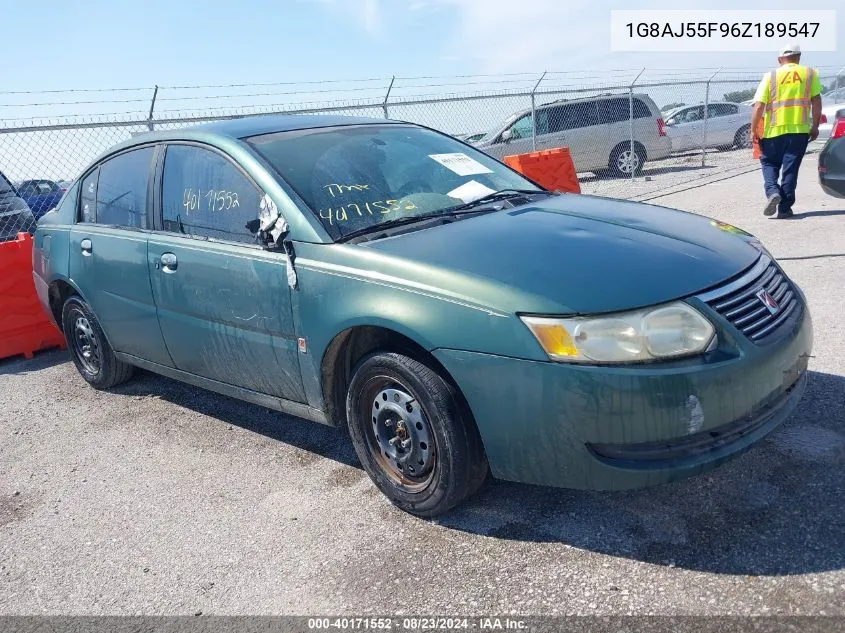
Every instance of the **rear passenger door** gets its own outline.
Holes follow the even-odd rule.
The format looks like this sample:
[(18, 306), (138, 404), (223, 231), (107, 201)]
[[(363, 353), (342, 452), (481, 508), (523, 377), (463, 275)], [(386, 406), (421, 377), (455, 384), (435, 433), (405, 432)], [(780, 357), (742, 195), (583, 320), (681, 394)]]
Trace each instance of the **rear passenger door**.
[(158, 180), (157, 230), (150, 238), (148, 264), (160, 326), (177, 369), (220, 382), (297, 402), (306, 402), (300, 374), (297, 342), (293, 321), (290, 291), (286, 278), (287, 257), (281, 252), (264, 250), (255, 240), (260, 202), (264, 194), (240, 168), (222, 153), (205, 145), (176, 143), (168, 145)]
[(149, 191), (155, 146), (146, 146), (115, 155), (92, 169), (82, 180), (77, 220), (70, 232), (69, 270), (72, 279), (95, 314), (107, 338), (114, 350), (167, 366), (173, 366), (159, 328), (151, 290), (147, 261), (147, 241), (149, 233)]

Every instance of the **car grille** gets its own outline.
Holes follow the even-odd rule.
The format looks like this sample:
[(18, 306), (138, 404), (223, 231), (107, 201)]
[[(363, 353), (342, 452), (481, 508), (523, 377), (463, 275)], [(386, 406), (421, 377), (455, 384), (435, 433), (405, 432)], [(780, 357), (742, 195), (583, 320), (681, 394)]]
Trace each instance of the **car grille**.
[[(771, 259), (764, 254), (750, 270), (733, 281), (698, 297), (704, 301), (732, 324), (754, 343), (765, 344), (777, 330), (789, 320), (789, 316), (801, 308), (799, 296), (789, 279)], [(767, 297), (761, 298), (761, 291), (765, 291), (774, 301), (770, 310), (765, 301)]]

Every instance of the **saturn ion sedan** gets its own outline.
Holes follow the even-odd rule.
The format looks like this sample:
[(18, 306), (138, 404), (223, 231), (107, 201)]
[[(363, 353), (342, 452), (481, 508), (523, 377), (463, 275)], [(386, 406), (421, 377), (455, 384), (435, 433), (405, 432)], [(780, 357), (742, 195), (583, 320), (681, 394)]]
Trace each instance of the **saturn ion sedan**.
[(312, 421), (347, 428), (361, 463), (377, 487), (398, 507), (422, 517), (436, 516), (468, 498), (490, 478), (584, 489), (620, 489), (659, 484), (706, 471), (751, 447), (791, 414), (805, 387), (813, 330), (804, 296), (758, 240), (732, 226), (671, 209), (598, 197), (550, 192), (467, 144), (428, 128), (401, 122), (330, 116), (266, 116), (138, 136), (102, 154), (83, 172), (56, 209), (42, 217), (35, 235), (34, 277), (42, 303), (63, 331), (79, 374), (94, 387), (105, 390), (129, 379), (135, 367)]

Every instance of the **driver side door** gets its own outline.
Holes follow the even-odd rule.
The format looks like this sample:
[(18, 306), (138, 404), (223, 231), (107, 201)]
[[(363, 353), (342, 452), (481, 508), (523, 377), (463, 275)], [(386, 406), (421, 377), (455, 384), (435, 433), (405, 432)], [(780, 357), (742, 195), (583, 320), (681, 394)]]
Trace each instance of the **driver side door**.
[(290, 292), (286, 276), (287, 258), (282, 252), (264, 250), (256, 241), (254, 230), (263, 193), (242, 169), (222, 153), (210, 147), (196, 144), (169, 143), (158, 173), (156, 189), (156, 231), (149, 237), (148, 260), (150, 278), (161, 331), (176, 368), (197, 376), (299, 403), (306, 401), (301, 378)]

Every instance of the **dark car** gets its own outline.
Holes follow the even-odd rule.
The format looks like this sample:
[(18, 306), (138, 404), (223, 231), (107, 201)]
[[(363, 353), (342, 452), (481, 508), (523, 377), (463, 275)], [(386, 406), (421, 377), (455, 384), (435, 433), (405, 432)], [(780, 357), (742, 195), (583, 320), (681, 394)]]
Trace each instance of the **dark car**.
[(707, 471), (748, 449), (793, 412), (805, 388), (813, 327), (803, 294), (756, 239), (739, 229), (701, 216), (639, 203), (546, 191), (490, 156), (434, 130), (401, 122), (333, 116), (264, 116), (146, 134), (110, 149), (86, 168), (60, 204), (39, 221), (33, 254), (34, 280), (41, 301), (63, 331), (81, 376), (97, 389), (110, 388), (130, 378), (133, 366), (325, 424), (348, 427), (359, 459), (377, 486), (397, 505), (420, 516), (435, 516), (465, 499), (488, 478), (587, 489), (618, 489), (658, 484)]
[(17, 191), (10, 181), (0, 171), (0, 242), (14, 240), (19, 232), (32, 232), (35, 228), (36, 220), (26, 202), (19, 196)]
[(819, 177), (822, 188), (827, 194), (837, 197), (845, 197), (845, 108), (837, 111), (830, 138), (826, 143), (820, 154), (818, 163)]
[(21, 182), (17, 189), (19, 195), (28, 205), (36, 220), (53, 208), (58, 204), (67, 189), (55, 182), (50, 180), (41, 179), (39, 180), (28, 180)]

